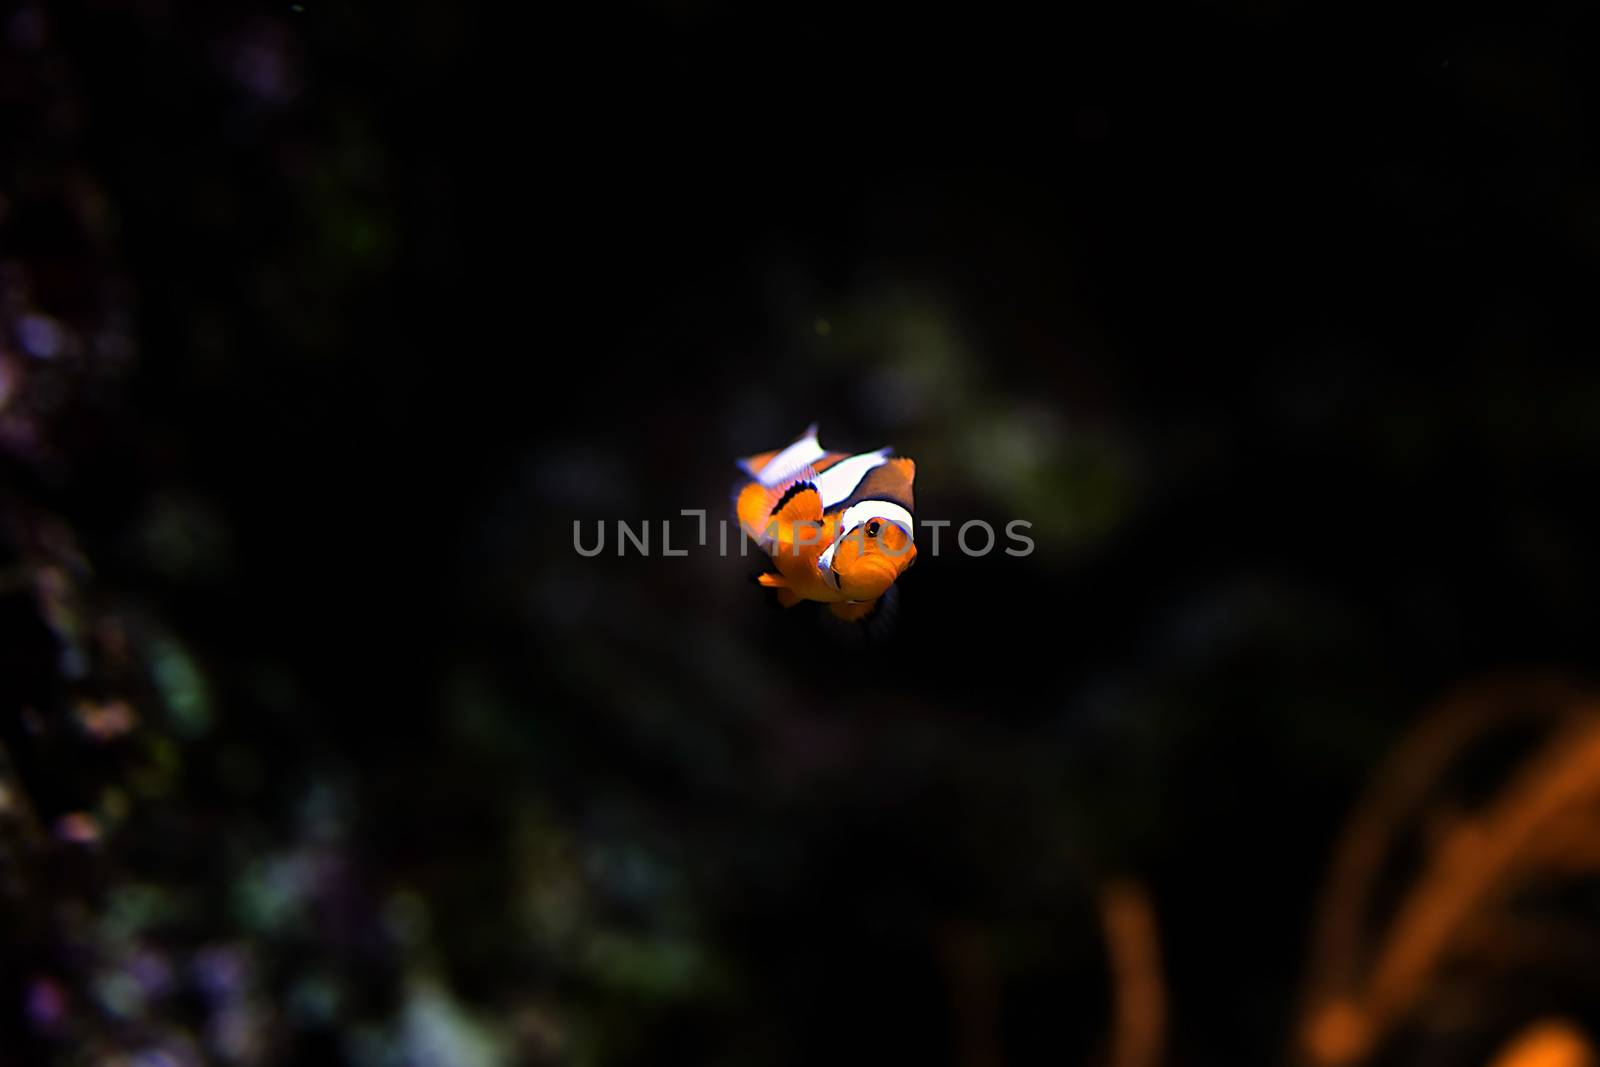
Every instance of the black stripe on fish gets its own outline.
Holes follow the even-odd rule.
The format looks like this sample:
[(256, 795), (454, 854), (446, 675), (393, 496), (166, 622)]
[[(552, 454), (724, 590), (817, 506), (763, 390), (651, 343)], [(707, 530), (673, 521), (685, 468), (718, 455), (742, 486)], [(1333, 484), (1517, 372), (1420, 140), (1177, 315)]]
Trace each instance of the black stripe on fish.
[(900, 494), (877, 492), (867, 492), (859, 488), (856, 492), (838, 504), (832, 506), (827, 509), (828, 514), (840, 514), (857, 504), (867, 500), (880, 500), (894, 504), (906, 510), (909, 515), (915, 516), (915, 510), (910, 501)]

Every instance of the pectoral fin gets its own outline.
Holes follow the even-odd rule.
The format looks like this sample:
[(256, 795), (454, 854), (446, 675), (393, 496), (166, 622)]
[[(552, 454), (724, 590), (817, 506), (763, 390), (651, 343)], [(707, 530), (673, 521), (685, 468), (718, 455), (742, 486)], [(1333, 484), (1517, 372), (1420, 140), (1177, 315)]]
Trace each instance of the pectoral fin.
[(763, 573), (757, 577), (757, 582), (764, 587), (775, 589), (777, 593), (776, 599), (781, 606), (787, 608), (793, 607), (800, 602), (801, 598), (789, 585), (788, 580), (780, 574), (770, 573)]

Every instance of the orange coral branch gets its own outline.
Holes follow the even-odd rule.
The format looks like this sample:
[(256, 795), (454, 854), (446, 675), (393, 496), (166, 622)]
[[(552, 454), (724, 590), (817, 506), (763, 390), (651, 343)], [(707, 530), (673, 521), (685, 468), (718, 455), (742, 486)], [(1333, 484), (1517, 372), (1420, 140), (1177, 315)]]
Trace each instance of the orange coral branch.
[[(1489, 908), (1518, 883), (1551, 870), (1552, 842), (1593, 841), (1593, 805), (1600, 796), (1600, 714), (1568, 687), (1545, 683), (1530, 687), (1481, 691), (1448, 706), (1399, 749), (1349, 831), (1330, 885), (1310, 983), (1301, 1047), (1313, 1063), (1338, 1065), (1363, 1059), (1385, 1032), (1416, 1005), (1445, 955), (1482, 925)], [(1402, 816), (1417, 807), (1429, 784), (1470, 739), (1496, 720), (1528, 712), (1554, 715), (1570, 724), (1523, 766), (1481, 817), (1463, 819), (1446, 830), (1419, 878), (1403, 898), (1375, 952), (1364, 982), (1358, 976), (1369, 891)]]
[(1147, 894), (1138, 884), (1126, 880), (1109, 883), (1101, 893), (1101, 910), (1110, 959), (1114, 990), (1114, 1014), (1110, 1062), (1113, 1067), (1153, 1067), (1161, 1060), (1166, 1020), (1166, 1005), (1155, 913)]
[(1559, 736), (1544, 754), (1527, 765), (1501, 800), (1477, 827), (1468, 822), (1453, 832), (1426, 874), (1405, 900), (1392, 926), (1393, 933), (1372, 971), (1366, 1009), (1375, 1027), (1385, 1026), (1415, 995), (1451, 937), (1474, 910), (1485, 904), (1516, 877), (1521, 859), (1540, 828), (1574, 804), (1600, 791), (1600, 727), (1589, 725), (1569, 742)]
[(962, 1067), (999, 1067), (1001, 1058), (998, 1034), (999, 995), (992, 950), (987, 934), (980, 928), (964, 923), (951, 923), (938, 932), (938, 949), (950, 988), (955, 1047), (955, 1063)]
[(1493, 1061), (1491, 1067), (1594, 1067), (1595, 1057), (1593, 1049), (1583, 1034), (1570, 1024), (1560, 1020), (1547, 1020), (1530, 1026), (1515, 1038)]
[(1313, 939), (1305, 1003), (1309, 1007), (1352, 992), (1367, 951), (1368, 910), (1372, 888), (1396, 830), (1417, 807), (1434, 784), (1467, 745), (1489, 729), (1509, 719), (1531, 716), (1560, 718), (1572, 715), (1584, 696), (1579, 689), (1553, 678), (1476, 684), (1451, 695), (1391, 754), (1342, 836), (1317, 912), (1321, 918)]

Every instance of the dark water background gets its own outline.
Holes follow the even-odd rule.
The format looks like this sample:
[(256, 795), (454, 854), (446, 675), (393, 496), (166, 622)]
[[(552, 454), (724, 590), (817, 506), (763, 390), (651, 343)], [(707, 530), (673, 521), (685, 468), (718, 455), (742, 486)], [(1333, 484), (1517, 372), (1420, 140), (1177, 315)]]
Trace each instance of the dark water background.
[[(1335, 830), (1379, 759), (1431, 700), (1484, 674), (1548, 668), (1581, 679), (1593, 665), (1600, 364), (1594, 360), (1600, 189), (1587, 23), (1575, 6), (1498, 21), (1264, 4), (1068, 16), (1052, 27), (938, 25), (955, 39), (921, 44), (931, 14), (870, 25), (849, 9), (743, 14), (690, 3), (605, 19), (477, 6), (88, 4), (7, 9), (0, 254), (31, 280), (6, 291), (11, 417), (29, 426), (3, 449), (8, 566), (66, 556), (83, 618), (120, 620), (134, 637), (131, 667), (62, 665), (73, 638), (16, 585), (5, 610), (6, 763), (46, 837), (64, 814), (91, 812), (105, 830), (94, 846), (23, 845), (3, 964), (0, 1063), (63, 1062), (73, 1048), (250, 1062), (963, 1063), (963, 967), (977, 967), (993, 1013), (977, 1042), (1008, 1064), (1089, 1062), (1103, 1046), (1110, 1007), (1094, 888), (1115, 875), (1147, 885), (1161, 922), (1173, 1063), (1275, 1063), (1289, 1039), (1310, 919)], [(907, 577), (893, 640), (867, 649), (835, 639), (810, 606), (779, 613), (749, 583), (752, 559), (577, 556), (571, 525), (726, 514), (734, 457), (779, 445), (815, 418), (830, 448), (894, 447), (917, 460), (921, 517), (1033, 521), (1033, 556), (927, 554)], [(37, 312), (89, 338), (120, 322), (129, 354), (30, 355), (21, 319)], [(133, 701), (136, 741), (83, 740), (68, 723), (87, 695)], [(160, 958), (167, 982), (120, 983), (142, 952)], [(252, 977), (205, 992), (218, 959)], [(135, 784), (146, 765), (169, 766), (153, 793)]]

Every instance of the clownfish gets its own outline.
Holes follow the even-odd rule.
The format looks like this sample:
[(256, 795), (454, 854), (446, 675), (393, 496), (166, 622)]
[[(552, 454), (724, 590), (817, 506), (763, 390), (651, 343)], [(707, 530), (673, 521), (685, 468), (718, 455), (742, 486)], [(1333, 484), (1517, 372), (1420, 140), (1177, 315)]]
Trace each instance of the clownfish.
[(804, 600), (828, 603), (833, 614), (848, 621), (865, 621), (887, 601), (897, 579), (915, 562), (913, 502), (914, 460), (890, 456), (890, 447), (853, 455), (826, 451), (819, 445), (815, 423), (786, 447), (738, 460), (738, 466), (751, 480), (736, 491), (735, 510), (741, 528), (768, 553), (777, 572), (759, 576), (760, 585), (776, 590), (779, 603), (788, 608)]

